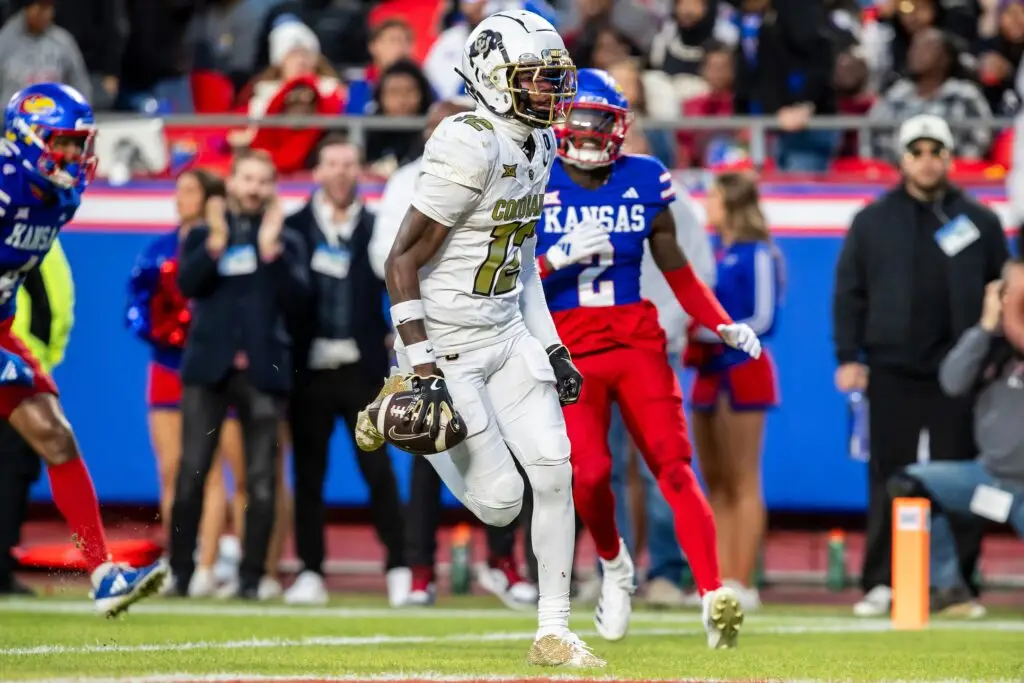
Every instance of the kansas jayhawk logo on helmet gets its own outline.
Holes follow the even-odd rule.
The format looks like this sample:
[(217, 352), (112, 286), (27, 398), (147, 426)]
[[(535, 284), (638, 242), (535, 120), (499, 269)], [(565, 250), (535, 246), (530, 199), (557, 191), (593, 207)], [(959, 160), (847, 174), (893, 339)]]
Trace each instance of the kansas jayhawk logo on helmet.
[(57, 105), (53, 98), (43, 95), (31, 95), (22, 101), (20, 109), (22, 113), (33, 115), (48, 115), (54, 113), (57, 109)]

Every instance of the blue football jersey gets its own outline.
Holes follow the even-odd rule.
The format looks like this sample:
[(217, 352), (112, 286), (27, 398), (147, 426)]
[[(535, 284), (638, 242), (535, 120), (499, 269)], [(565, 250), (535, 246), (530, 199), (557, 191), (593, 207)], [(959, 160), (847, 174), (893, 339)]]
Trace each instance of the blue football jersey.
[(62, 227), (72, 220), (80, 204), (81, 198), (80, 192), (74, 188), (43, 194), (33, 188), (25, 172), (15, 158), (0, 158), (0, 323), (10, 320), (15, 314), (16, 294), (26, 275), (46, 256)]
[(632, 304), (640, 301), (640, 271), (645, 242), (649, 236), (654, 218), (669, 206), (675, 197), (671, 174), (657, 158), (643, 155), (626, 155), (614, 162), (606, 184), (590, 191), (574, 183), (567, 174), (562, 159), (556, 159), (546, 190), (544, 212), (538, 230), (537, 254), (543, 254), (563, 236), (584, 222), (595, 222), (610, 235), (611, 251), (594, 256), (590, 263), (570, 265), (544, 278), (544, 286), (549, 309), (554, 312), (581, 307), (601, 307)]

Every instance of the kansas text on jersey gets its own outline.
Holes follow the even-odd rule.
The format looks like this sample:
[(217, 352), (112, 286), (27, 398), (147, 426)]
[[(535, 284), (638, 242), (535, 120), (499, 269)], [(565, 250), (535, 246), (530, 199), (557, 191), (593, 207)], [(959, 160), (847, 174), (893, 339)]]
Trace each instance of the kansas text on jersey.
[(0, 322), (13, 318), (15, 312), (16, 294), (27, 273), (37, 265), (49, 251), (61, 228), (72, 219), (80, 203), (80, 194), (74, 189), (62, 190), (59, 194), (44, 198), (31, 186), (26, 176), (13, 158), (0, 156), (0, 274)]
[(583, 223), (595, 224), (609, 234), (612, 250), (594, 257), (591, 263), (570, 265), (545, 279), (545, 290), (551, 311), (555, 312), (581, 307), (601, 307), (640, 302), (640, 267), (654, 217), (667, 208), (675, 196), (670, 174), (659, 161), (652, 157), (627, 154), (614, 163), (607, 183), (591, 191), (577, 185), (568, 177), (561, 159), (555, 162), (545, 197), (544, 216), (538, 236), (538, 253), (543, 253), (563, 235)]

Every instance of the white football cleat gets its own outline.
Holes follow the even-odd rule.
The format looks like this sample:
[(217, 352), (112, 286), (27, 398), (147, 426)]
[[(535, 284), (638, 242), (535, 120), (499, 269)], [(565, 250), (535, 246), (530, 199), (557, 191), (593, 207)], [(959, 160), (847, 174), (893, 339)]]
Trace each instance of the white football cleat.
[(635, 569), (624, 542), (620, 539), (619, 555), (612, 561), (600, 560), (603, 572), (601, 589), (596, 608), (594, 622), (599, 635), (610, 642), (620, 640), (625, 636), (628, 629), (631, 612), (631, 597), (636, 588), (635, 583)]
[(853, 614), (858, 617), (867, 618), (889, 616), (891, 611), (892, 597), (892, 590), (889, 586), (879, 585), (868, 591), (862, 599), (853, 606)]
[(743, 622), (744, 616), (737, 594), (731, 587), (723, 586), (717, 590), (706, 593), (703, 597), (703, 620), (707, 636), (708, 647), (712, 649), (726, 649), (735, 647), (740, 628)]
[(323, 577), (314, 571), (305, 570), (299, 574), (294, 582), (284, 594), (284, 603), (289, 605), (322, 606), (328, 604), (329, 598)]
[(264, 575), (261, 579), (258, 585), (257, 594), (258, 601), (270, 601), (281, 597), (283, 593), (283, 589), (279, 580), (273, 577)]
[(190, 580), (188, 587), (188, 596), (191, 598), (208, 598), (213, 596), (217, 588), (217, 585), (214, 572), (212, 568), (204, 567), (199, 567), (194, 572)]
[(412, 588), (412, 571), (407, 567), (396, 567), (386, 572), (386, 582), (389, 606), (394, 607), (401, 607), (407, 603), (411, 594)]
[(478, 567), (476, 578), (479, 586), (499, 598), (505, 606), (511, 609), (520, 611), (537, 610), (538, 592), (536, 587), (521, 576), (513, 561), (509, 559), (503, 559), (496, 562), (494, 567), (484, 563)]

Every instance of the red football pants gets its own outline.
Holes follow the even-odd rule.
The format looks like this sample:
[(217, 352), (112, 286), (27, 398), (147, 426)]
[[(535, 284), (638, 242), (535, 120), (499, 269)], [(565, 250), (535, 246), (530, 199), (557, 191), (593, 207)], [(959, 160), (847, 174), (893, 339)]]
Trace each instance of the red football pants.
[(12, 354), (20, 359), (32, 369), (33, 375), (33, 384), (29, 386), (22, 386), (12, 385), (0, 386), (0, 419), (7, 420), (23, 401), (34, 396), (47, 393), (57, 395), (58, 391), (54, 381), (41, 367), (38, 361), (23, 342), (11, 331), (11, 320), (0, 326), (0, 358), (6, 354)]
[(584, 378), (583, 389), (579, 403), (564, 408), (568, 434), (572, 445), (573, 487), (577, 512), (592, 534), (600, 557), (613, 560), (619, 553), (619, 537), (614, 514), (615, 506), (611, 486), (612, 459), (607, 440), (610, 423), (611, 401), (617, 401), (627, 429), (645, 460), (674, 514), (677, 537), (691, 567), (697, 586), (701, 593), (717, 589), (721, 584), (713, 515), (690, 464), (692, 449), (688, 440), (681, 388), (664, 352), (630, 348), (618, 348), (573, 359)]

